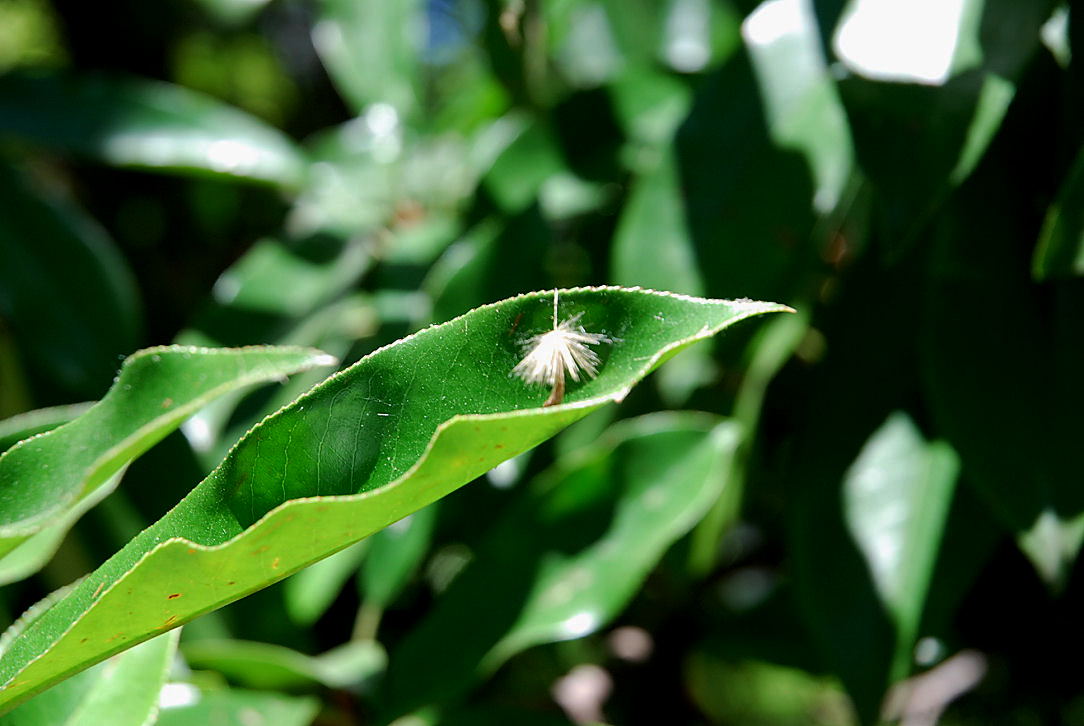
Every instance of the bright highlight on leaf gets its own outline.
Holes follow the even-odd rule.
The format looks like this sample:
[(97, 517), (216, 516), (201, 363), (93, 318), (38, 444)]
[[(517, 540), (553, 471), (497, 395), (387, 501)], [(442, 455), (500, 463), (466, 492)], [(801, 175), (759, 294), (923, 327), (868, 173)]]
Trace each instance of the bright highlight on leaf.
[(600, 362), (598, 355), (587, 346), (611, 341), (605, 335), (587, 332), (578, 322), (583, 314), (577, 314), (558, 324), (558, 291), (554, 290), (553, 329), (530, 338), (524, 346), (525, 356), (511, 371), (529, 384), (543, 384), (552, 386), (552, 393), (543, 406), (558, 405), (563, 399), (566, 372), (574, 381), (579, 382), (581, 369), (587, 378), (593, 378), (597, 375)]

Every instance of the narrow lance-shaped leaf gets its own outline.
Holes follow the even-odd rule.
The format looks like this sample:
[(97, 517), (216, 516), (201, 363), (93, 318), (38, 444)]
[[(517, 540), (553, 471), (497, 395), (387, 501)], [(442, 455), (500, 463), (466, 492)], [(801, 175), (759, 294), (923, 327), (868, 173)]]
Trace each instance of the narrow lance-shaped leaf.
[(848, 526), (869, 566), (872, 579), (879, 596), (894, 623), (897, 637), (892, 676), (896, 679), (906, 676), (955, 485), (959, 465), (955, 453), (944, 442), (927, 443), (907, 415), (897, 411), (871, 437), (846, 475), (843, 487), (844, 508)]
[(552, 327), (553, 293), (534, 293), (488, 305), (387, 346), (331, 378), (254, 428), (189, 496), (24, 629), (11, 634), (0, 658), (0, 708), (8, 707), (107, 656), (268, 585), (412, 513), (605, 404), (623, 399), (633, 385), (672, 354), (747, 317), (789, 309), (773, 303), (709, 300), (641, 290), (604, 287), (561, 292), (561, 318), (574, 313), (588, 330), (605, 334), (612, 343), (598, 347), (602, 361), (596, 378), (570, 385), (563, 405), (539, 407), (550, 393), (543, 387), (530, 387), (509, 373), (520, 359), (522, 338)]
[(180, 425), (187, 417), (217, 397), (256, 383), (280, 379), (285, 375), (334, 361), (327, 355), (309, 348), (204, 349), (176, 346), (142, 350), (126, 359), (113, 387), (101, 401), (71, 422), (11, 447), (0, 458), (0, 582), (8, 582), (33, 572), (51, 555), (63, 534), (80, 515), (112, 490), (121, 472), (132, 461)]

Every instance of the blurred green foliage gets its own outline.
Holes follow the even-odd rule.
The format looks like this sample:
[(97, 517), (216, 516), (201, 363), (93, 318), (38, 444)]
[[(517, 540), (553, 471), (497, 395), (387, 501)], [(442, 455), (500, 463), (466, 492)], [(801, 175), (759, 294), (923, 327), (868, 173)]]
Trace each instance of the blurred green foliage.
[[(1084, 693), (1058, 654), (1081, 646), (1083, 504), (1076, 450), (1084, 401), (1084, 91), (1081, 4), (1051, 0), (960, 0), (938, 3), (817, 0), (139, 0), (0, 0), (0, 418), (103, 397), (120, 359), (142, 346), (283, 344), (319, 347), (348, 363), (423, 326), (526, 290), (610, 283), (787, 303), (800, 315), (768, 320), (683, 352), (615, 409), (602, 410), (439, 503), (288, 580), (186, 626), (179, 651), (197, 670), (168, 673), (159, 723), (234, 723), (244, 712), (279, 723), (380, 723), (415, 707), (417, 723), (849, 724), (914, 719), (921, 710), (948, 725), (1071, 723), (1084, 711)], [(0, 589), (0, 616), (8, 623), (46, 594), (86, 573), (178, 502), (250, 427), (325, 376), (312, 370), (276, 386), (217, 400), (130, 466), (116, 492), (76, 523), (41, 573)], [(135, 702), (163, 683), (143, 675), (142, 696), (96, 696), (101, 669), (39, 704), (109, 720), (101, 699)], [(696, 494), (684, 518), (651, 517), (646, 477)], [(557, 613), (543, 591), (564, 587), (587, 616), (561, 635), (528, 636)], [(0, 422), (2, 445), (68, 420), (67, 408)], [(598, 568), (626, 523), (640, 528), (623, 567)], [(693, 472), (682, 446), (713, 454)], [(560, 695), (568, 682), (586, 689), (578, 704)], [(648, 416), (661, 408), (708, 412)], [(673, 427), (645, 435), (661, 419)]]

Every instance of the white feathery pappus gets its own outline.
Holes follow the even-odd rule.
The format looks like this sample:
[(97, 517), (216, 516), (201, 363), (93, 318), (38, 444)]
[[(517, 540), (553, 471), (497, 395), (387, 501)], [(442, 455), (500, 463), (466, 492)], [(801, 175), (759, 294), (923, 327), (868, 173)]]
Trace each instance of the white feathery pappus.
[(589, 346), (611, 341), (606, 335), (588, 332), (578, 323), (583, 313), (576, 314), (558, 323), (558, 292), (555, 288), (553, 306), (553, 329), (529, 338), (523, 345), (524, 357), (511, 372), (529, 384), (544, 384), (552, 387), (551, 394), (543, 404), (544, 407), (560, 404), (564, 398), (566, 374), (578, 383), (582, 376), (593, 379), (597, 374), (601, 359)]

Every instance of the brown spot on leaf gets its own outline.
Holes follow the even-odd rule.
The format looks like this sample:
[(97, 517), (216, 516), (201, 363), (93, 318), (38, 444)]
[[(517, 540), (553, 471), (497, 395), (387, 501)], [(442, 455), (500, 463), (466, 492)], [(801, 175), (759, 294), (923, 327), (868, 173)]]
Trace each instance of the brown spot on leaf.
[(167, 596), (167, 600), (172, 600), (178, 598), (182, 596), (182, 593), (175, 593)]

